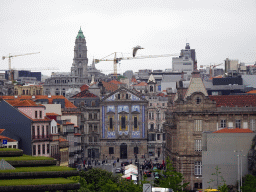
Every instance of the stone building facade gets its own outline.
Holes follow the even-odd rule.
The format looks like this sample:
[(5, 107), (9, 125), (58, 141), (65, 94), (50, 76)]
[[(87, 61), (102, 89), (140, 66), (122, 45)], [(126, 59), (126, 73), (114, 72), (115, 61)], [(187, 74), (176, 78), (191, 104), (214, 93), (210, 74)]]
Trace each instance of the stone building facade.
[(100, 102), (100, 98), (87, 90), (85, 90), (71, 97), (70, 100), (73, 104), (79, 108), (82, 114), (81, 121), (82, 133), (82, 149), (84, 157), (83, 158), (88, 160), (93, 159), (99, 159), (100, 157), (100, 106), (99, 108)]
[(256, 100), (256, 95), (235, 95), (213, 96), (208, 96), (207, 92), (203, 84), (198, 72), (193, 72), (190, 84), (185, 94), (179, 92), (183, 89), (178, 89), (172, 105), (170, 105), (166, 118), (165, 128), (167, 133), (166, 154), (173, 162), (174, 165), (179, 172), (183, 173), (185, 179), (184, 182), (189, 182), (188, 190), (195, 190), (202, 187), (202, 132), (215, 131), (224, 128), (250, 128), (251, 130), (255, 130), (255, 123), (256, 115), (253, 111), (256, 106), (255, 98)]
[(147, 120), (148, 122), (147, 113), (147, 109), (148, 101), (137, 93), (130, 90), (124, 87), (121, 87), (112, 93), (106, 96), (101, 100), (100, 107), (100, 118), (101, 140), (100, 138), (101, 146), (101, 155), (103, 159), (110, 159), (114, 158), (127, 159), (135, 159), (135, 155), (141, 156), (147, 154)]
[(44, 94), (47, 95), (62, 95), (68, 98), (80, 92), (80, 88), (82, 85), (91, 83), (92, 78), (94, 82), (98, 82), (100, 78), (101, 79), (104, 79), (105, 75), (95, 68), (95, 64), (93, 62), (91, 66), (88, 66), (87, 49), (86, 40), (81, 28), (80, 29), (77, 36), (75, 40), (74, 52), (74, 56), (73, 61), (71, 68), (71, 73), (53, 73), (51, 77), (51, 78), (46, 79), (43, 88), (44, 86)]
[(41, 85), (14, 85), (14, 95), (33, 95), (31, 96), (36, 95), (43, 95), (43, 86)]

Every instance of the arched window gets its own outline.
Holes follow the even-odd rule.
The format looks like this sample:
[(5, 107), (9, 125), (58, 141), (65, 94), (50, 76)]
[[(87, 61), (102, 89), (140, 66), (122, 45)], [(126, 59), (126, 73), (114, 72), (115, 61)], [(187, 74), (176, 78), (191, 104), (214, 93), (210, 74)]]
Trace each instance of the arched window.
[(153, 92), (153, 86), (151, 84), (150, 88), (150, 92)]
[(23, 90), (23, 95), (25, 95), (25, 90)]

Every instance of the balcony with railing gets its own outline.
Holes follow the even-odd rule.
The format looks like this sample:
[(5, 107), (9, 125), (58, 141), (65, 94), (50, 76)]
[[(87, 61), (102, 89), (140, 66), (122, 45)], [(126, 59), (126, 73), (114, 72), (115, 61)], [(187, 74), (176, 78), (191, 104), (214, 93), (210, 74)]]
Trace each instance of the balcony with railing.
[(32, 139), (35, 140), (50, 140), (52, 138), (51, 135), (32, 135)]

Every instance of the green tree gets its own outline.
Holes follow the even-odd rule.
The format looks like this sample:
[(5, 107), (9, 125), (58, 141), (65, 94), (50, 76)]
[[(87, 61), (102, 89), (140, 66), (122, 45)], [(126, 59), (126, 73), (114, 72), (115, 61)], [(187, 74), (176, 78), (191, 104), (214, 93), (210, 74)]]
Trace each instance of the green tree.
[(249, 174), (245, 176), (243, 180), (243, 184), (242, 188), (241, 188), (243, 192), (256, 192), (256, 176), (254, 176)]
[[(210, 185), (212, 183), (215, 181), (217, 182), (217, 187), (220, 192), (228, 192), (228, 188), (226, 184), (226, 182), (222, 176), (220, 176), (221, 172), (218, 170), (222, 169), (220, 168), (217, 166), (216, 165), (215, 172), (210, 175), (212, 175), (216, 176), (216, 180), (212, 179), (210, 179), (209, 183), (208, 181), (209, 185), (209, 188), (211, 188)], [(219, 178), (221, 178), (220, 184), (219, 182)], [(224, 184), (221, 184), (222, 183)]]
[(69, 179), (75, 180), (79, 182), (81, 186), (78, 192), (131, 192), (142, 192), (142, 187), (143, 186), (134, 184), (133, 181), (128, 180), (124, 179), (119, 175), (113, 175), (113, 173), (104, 170), (99, 168), (94, 168), (87, 171), (82, 171), (80, 172), (80, 176), (70, 177)]
[(173, 166), (172, 162), (168, 159), (166, 161), (166, 169), (163, 171), (157, 170), (157, 172), (161, 172), (160, 173), (165, 176), (163, 176), (159, 179), (156, 185), (157, 186), (164, 188), (169, 188), (173, 189), (174, 192), (178, 192), (183, 190), (181, 189), (185, 189), (189, 183), (189, 182), (182, 184), (182, 182), (184, 179), (183, 174), (176, 171), (174, 167)]

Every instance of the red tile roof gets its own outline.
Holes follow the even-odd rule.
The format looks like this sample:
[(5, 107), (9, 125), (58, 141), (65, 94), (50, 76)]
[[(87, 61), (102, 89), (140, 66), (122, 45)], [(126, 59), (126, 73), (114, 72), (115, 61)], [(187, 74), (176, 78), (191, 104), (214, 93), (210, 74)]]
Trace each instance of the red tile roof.
[(117, 90), (118, 89), (118, 85), (109, 83), (107, 82), (102, 81), (102, 83), (106, 90), (107, 91), (113, 92)]
[(145, 82), (140, 82), (140, 83), (136, 85), (132, 85), (135, 86), (145, 86), (149, 85)]
[(132, 77), (131, 82), (136, 83), (138, 83), (136, 79), (134, 77), (133, 79)]
[(246, 93), (252, 94), (256, 94), (256, 90), (252, 90)]
[(33, 119), (31, 120), (39, 122), (42, 121), (49, 121), (50, 123), (51, 119), (47, 117), (43, 118), (45, 119)]
[(252, 133), (254, 132), (249, 129), (243, 129), (237, 128), (233, 129), (223, 128), (223, 129), (213, 132), (214, 133)]
[(61, 95), (53, 95), (50, 97), (49, 97), (46, 95), (36, 95), (35, 98), (32, 98), (32, 96), (25, 96), (21, 95), (23, 96), (18, 96), (16, 99), (15, 96), (1, 96), (1, 98), (5, 100), (9, 103), (10, 100), (13, 100), (10, 103), (10, 104), (13, 103), (23, 100), (31, 100), (35, 101), (39, 99), (47, 99), (49, 104), (53, 104), (53, 100), (56, 99), (64, 99), (65, 101), (65, 108), (78, 108), (73, 104), (68, 100), (68, 99)]
[(67, 142), (67, 140), (61, 137), (58, 139), (60, 142)]
[(74, 124), (70, 122), (66, 122), (66, 123), (62, 125), (74, 125)]
[(84, 86), (83, 84), (80, 88), (81, 91), (88, 90), (89, 86), (85, 84)]
[(40, 104), (36, 104), (34, 101), (30, 100), (22, 100), (24, 101), (20, 101), (14, 104), (13, 105), (13, 106), (18, 107), (36, 107), (40, 106), (43, 107), (41, 106), (46, 107)]
[(77, 95), (75, 95), (70, 98), (86, 98), (95, 97), (99, 97), (91, 93), (86, 90), (85, 90), (81, 92), (76, 94)]
[(61, 116), (59, 114), (55, 113), (46, 113), (46, 116)]
[(73, 134), (76, 136), (82, 136), (80, 135), (82, 134), (78, 133)]
[(8, 142), (16, 142), (16, 140), (12, 139), (2, 135), (0, 135), (0, 139), (8, 140), (6, 141)]
[(256, 107), (256, 95), (221, 95), (217, 96), (209, 96), (210, 99), (216, 101), (216, 106), (219, 107), (223, 106), (230, 107)]
[[(0, 139), (8, 140), (6, 141), (8, 142), (16, 142), (16, 140), (12, 139), (2, 135), (0, 135)], [(2, 134), (3, 133), (5, 129), (0, 129), (0, 134)]]
[(108, 83), (119, 85), (120, 84), (124, 84), (116, 80), (112, 80)]

